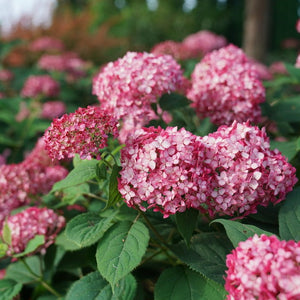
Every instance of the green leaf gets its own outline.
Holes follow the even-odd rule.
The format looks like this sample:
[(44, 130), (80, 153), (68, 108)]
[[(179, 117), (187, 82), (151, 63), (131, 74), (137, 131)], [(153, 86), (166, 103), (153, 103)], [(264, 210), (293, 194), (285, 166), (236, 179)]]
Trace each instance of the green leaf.
[(300, 241), (300, 187), (296, 187), (292, 192), (290, 192), (287, 196), (282, 206), (279, 211), (279, 232), (281, 239), (287, 240), (291, 240)]
[(69, 187), (63, 189), (63, 196), (62, 200), (64, 203), (65, 204), (69, 204), (71, 205), (82, 198), (83, 198), (83, 194), (86, 194), (90, 192), (90, 187), (88, 183), (83, 183), (75, 186)]
[(11, 279), (5, 279), (7, 278), (0, 280), (0, 300), (8, 300), (12, 299), (16, 296), (18, 295), (22, 288), (22, 284), (15, 281)]
[(231, 244), (227, 237), (223, 234), (214, 232), (207, 233), (201, 233), (192, 237), (190, 249), (182, 242), (178, 244), (170, 247), (171, 249), (176, 256), (183, 262), (188, 265), (192, 269), (200, 273), (204, 276), (209, 278), (223, 285), (224, 283), (224, 278), (226, 267), (226, 258), (227, 254), (231, 252), (232, 248)]
[(17, 258), (23, 256), (24, 256), (35, 251), (36, 249), (44, 244), (45, 244), (45, 236), (43, 235), (36, 235), (34, 238), (29, 241), (25, 249), (22, 253), (14, 254), (13, 257)]
[(289, 74), (296, 79), (298, 80), (296, 81), (300, 81), (300, 69), (295, 67), (294, 65), (287, 63), (285, 63), (285, 66)]
[(96, 177), (96, 166), (99, 162), (96, 160), (84, 160), (84, 161), (80, 163), (69, 173), (67, 177), (60, 181), (54, 184), (51, 191), (52, 192), (58, 191), (66, 188), (81, 184)]
[(293, 97), (282, 100), (275, 103), (270, 107), (270, 111), (268, 112), (268, 116), (273, 120), (278, 121), (295, 122), (299, 122), (300, 120), (300, 98), (298, 95), (297, 97)]
[(98, 179), (102, 180), (107, 178), (107, 166), (103, 163), (101, 164), (97, 164), (96, 169), (96, 174), (98, 178)]
[(154, 294), (154, 300), (164, 300), (168, 299), (177, 300), (181, 300), (185, 299), (192, 300), (221, 300), (225, 299), (226, 293), (222, 286), (208, 279), (193, 271), (188, 269), (181, 266), (171, 268), (167, 269), (162, 273), (157, 282), (155, 287)]
[(72, 285), (66, 296), (66, 300), (104, 300), (130, 300), (134, 299), (137, 284), (133, 276), (130, 274), (120, 280), (115, 288), (114, 294), (110, 285), (97, 271), (87, 275), (83, 277)]
[(251, 237), (255, 234), (259, 235), (264, 234), (268, 236), (274, 235), (274, 233), (269, 232), (252, 225), (248, 225), (240, 223), (240, 222), (223, 219), (217, 219), (213, 221), (210, 223), (221, 223), (224, 227), (228, 237), (232, 243), (234, 247), (237, 247), (239, 242), (244, 241)]
[(98, 214), (88, 213), (81, 214), (75, 217), (68, 222), (66, 228), (65, 233), (66, 237), (77, 245), (78, 249), (89, 246), (97, 242), (104, 234), (113, 224), (113, 220), (117, 213), (116, 211), (106, 218), (101, 218)]
[(114, 205), (119, 202), (122, 198), (122, 197), (118, 189), (118, 177), (120, 176), (119, 173), (122, 168), (120, 166), (114, 165), (113, 168), (110, 178), (109, 187), (109, 198), (107, 204), (108, 205), (104, 208), (106, 209)]
[(0, 243), (0, 258), (6, 255), (7, 249), (8, 249), (8, 245), (3, 243)]
[(61, 247), (65, 250), (67, 251), (71, 251), (78, 250), (78, 245), (66, 238), (65, 231), (62, 231), (57, 237), (55, 243), (56, 245)]
[(11, 231), (9, 227), (7, 222), (5, 221), (2, 232), (2, 236), (3, 240), (6, 244), (11, 245), (12, 241), (11, 238)]
[(5, 278), (9, 278), (14, 280), (20, 283), (25, 284), (33, 282), (35, 282), (39, 279), (37, 277), (42, 275), (41, 272), (41, 264), (40, 259), (36, 256), (25, 257), (24, 260), (25, 262), (29, 267), (37, 276), (36, 277), (30, 272), (29, 271), (25, 265), (21, 260), (13, 263), (8, 266), (6, 270), (6, 274)]
[(164, 94), (159, 100), (159, 104), (162, 109), (168, 111), (180, 108), (187, 106), (192, 102), (185, 97), (185, 96), (179, 94), (173, 93), (169, 93), (171, 94)]
[(199, 213), (200, 212), (194, 209), (187, 209), (185, 212), (181, 213), (176, 213), (176, 222), (179, 233), (181, 234), (185, 241), (187, 245), (189, 245), (192, 234), (196, 226), (197, 220)]
[(293, 140), (293, 141), (280, 142), (276, 141), (271, 141), (270, 144), (272, 150), (274, 149), (278, 149), (286, 158), (287, 156), (288, 161), (291, 161), (296, 155), (299, 149), (297, 149), (297, 140)]
[(99, 272), (113, 286), (122, 278), (139, 265), (148, 245), (149, 237), (149, 233), (147, 228), (143, 223), (136, 221), (138, 222), (133, 223), (125, 221), (116, 224), (107, 231), (99, 243), (96, 254), (96, 258)]

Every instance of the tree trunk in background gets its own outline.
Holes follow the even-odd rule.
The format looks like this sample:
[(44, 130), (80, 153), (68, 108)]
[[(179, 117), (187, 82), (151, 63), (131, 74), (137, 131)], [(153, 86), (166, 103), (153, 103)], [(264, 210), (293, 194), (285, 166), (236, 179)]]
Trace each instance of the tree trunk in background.
[(270, 13), (270, 0), (245, 0), (245, 14), (244, 29), (243, 44), (243, 48), (247, 55), (257, 60), (263, 60), (267, 49)]

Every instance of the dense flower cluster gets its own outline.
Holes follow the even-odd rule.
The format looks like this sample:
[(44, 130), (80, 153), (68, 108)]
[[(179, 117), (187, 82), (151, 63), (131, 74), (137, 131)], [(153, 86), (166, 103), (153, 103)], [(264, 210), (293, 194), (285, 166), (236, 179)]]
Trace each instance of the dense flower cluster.
[(14, 78), (14, 74), (9, 70), (5, 69), (1, 69), (3, 70), (0, 70), (0, 81), (4, 81), (6, 82), (12, 80)]
[[(64, 217), (56, 214), (53, 210), (46, 208), (30, 207), (21, 212), (14, 215), (8, 217), (6, 223), (11, 233), (11, 245), (9, 245), (8, 249), (6, 254), (9, 256), (20, 253), (24, 251), (29, 241), (37, 235), (44, 235), (45, 239), (45, 243), (37, 250), (42, 252), (46, 250), (51, 244), (53, 244), (56, 236), (65, 225), (65, 221)], [(1, 232), (1, 236), (4, 234)]]
[(261, 82), (258, 77), (255, 67), (250, 62), (242, 50), (232, 45), (226, 47), (212, 52), (206, 55), (201, 62), (197, 64), (192, 74), (192, 86), (186, 96), (193, 101), (192, 105), (201, 118), (210, 117), (211, 121), (217, 125), (230, 124), (235, 120), (242, 122), (249, 120), (252, 122), (260, 122), (261, 110), (259, 104), (265, 101), (265, 90)]
[(200, 168), (199, 164), (203, 157), (204, 152), (200, 144), (196, 144), (197, 137), (184, 129), (180, 129), (169, 127), (165, 129), (151, 127), (141, 129), (127, 139), (126, 146), (121, 152), (121, 162), (122, 166), (121, 177), (119, 181), (119, 190), (126, 202), (128, 206), (133, 207), (138, 206), (143, 210), (147, 208), (154, 208), (154, 211), (161, 211), (166, 218), (171, 214), (184, 211), (191, 206), (196, 197), (197, 191), (199, 187), (194, 179), (202, 177), (204, 170)]
[(2, 223), (11, 210), (27, 204), (39, 195), (48, 193), (51, 189), (54, 183), (61, 180), (66, 176), (68, 172), (64, 167), (54, 164), (44, 149), (44, 143), (43, 139), (40, 139), (35, 147), (30, 154), (26, 157), (24, 161), (18, 164), (0, 165), (0, 228), (2, 227)]
[(242, 124), (235, 122), (230, 127), (222, 126), (216, 132), (204, 137), (197, 137), (183, 129), (179, 130), (169, 127), (165, 130), (158, 128), (143, 128), (127, 139), (126, 146), (121, 152), (121, 162), (122, 166), (121, 177), (119, 181), (119, 190), (128, 205), (132, 207), (137, 206), (143, 209), (147, 207), (162, 212), (165, 217), (190, 207), (209, 213), (212, 217), (216, 215), (244, 216), (255, 212), (258, 205), (267, 206), (270, 202), (275, 204), (283, 200), (285, 196), (292, 188), (297, 181), (295, 174), (295, 170), (277, 150), (271, 151), (268, 139), (264, 130), (250, 126), (248, 122)]
[(209, 175), (210, 185), (210, 190), (207, 194), (207, 200), (206, 202), (210, 215), (219, 214), (226, 214), (231, 215), (235, 214), (245, 215), (256, 212), (257, 205), (267, 206), (270, 202), (275, 204), (283, 200), (287, 192), (291, 191), (297, 180), (295, 176), (295, 170), (277, 150), (271, 151), (269, 141), (264, 129), (261, 130), (257, 127), (248, 125), (249, 123), (239, 123), (235, 122), (230, 126), (221, 126), (217, 131), (202, 138), (201, 141), (205, 147), (205, 165), (212, 171)]
[(39, 38), (31, 43), (30, 46), (30, 50), (33, 51), (60, 51), (64, 50), (64, 45), (62, 41), (58, 39), (51, 37), (44, 36), (44, 37)]
[(85, 76), (86, 62), (79, 58), (76, 53), (73, 53), (69, 52), (71, 53), (66, 53), (59, 55), (52, 55), (46, 54), (42, 56), (38, 62), (38, 67), (44, 70), (51, 71), (56, 71), (65, 72), (67, 73), (75, 79), (78, 78)]
[(269, 236), (263, 235), (259, 236), (255, 235), (247, 240), (239, 243), (238, 247), (231, 252), (227, 257), (226, 264), (228, 268), (225, 287), (229, 294), (227, 297), (228, 300), (253, 300), (257, 299), (264, 300), (295, 300), (300, 299), (300, 242), (291, 241), (281, 241), (275, 236)]
[(23, 88), (21, 91), (21, 96), (24, 97), (34, 97), (42, 95), (48, 97), (54, 97), (58, 95), (60, 91), (60, 88), (58, 82), (54, 80), (51, 76), (47, 75), (31, 75), (26, 81), (24, 84)]
[(203, 30), (196, 33), (189, 35), (182, 41), (182, 45), (189, 55), (189, 58), (196, 58), (200, 56), (204, 55), (212, 51), (223, 47), (226, 46), (227, 42), (226, 38), (222, 36), (216, 35), (215, 33), (205, 30)]
[(112, 112), (117, 118), (122, 120), (126, 127), (126, 137), (127, 133), (147, 124), (150, 120), (159, 118), (150, 105), (157, 102), (157, 98), (166, 93), (180, 91), (184, 88), (185, 82), (180, 65), (169, 55), (157, 55), (145, 53), (128, 52), (124, 57), (106, 65), (100, 73), (94, 78), (93, 87), (93, 92), (98, 98), (103, 108)]
[(108, 135), (112, 134), (115, 138), (118, 134), (118, 124), (117, 120), (104, 110), (99, 107), (88, 106), (87, 108), (80, 108), (73, 113), (63, 115), (60, 119), (54, 119), (51, 125), (44, 134), (45, 140), (46, 148), (51, 158), (61, 160), (61, 159), (74, 157), (77, 152), (82, 159), (101, 158), (99, 150), (106, 147)]
[(66, 105), (61, 101), (49, 101), (47, 102), (46, 102), (42, 105), (41, 118), (49, 119), (51, 120), (55, 118), (61, 117), (66, 111)]

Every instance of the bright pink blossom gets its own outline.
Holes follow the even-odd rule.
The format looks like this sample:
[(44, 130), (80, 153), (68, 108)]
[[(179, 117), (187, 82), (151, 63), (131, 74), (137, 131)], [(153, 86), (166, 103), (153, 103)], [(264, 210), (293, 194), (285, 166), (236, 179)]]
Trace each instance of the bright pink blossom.
[[(56, 214), (53, 210), (45, 208), (30, 207), (21, 212), (14, 215), (8, 217), (6, 223), (10, 230), (11, 234), (11, 245), (8, 245), (7, 255), (9, 256), (20, 253), (24, 251), (29, 241), (37, 235), (44, 235), (45, 239), (45, 243), (35, 252), (39, 251), (43, 252), (52, 244), (53, 244), (56, 236), (61, 230), (65, 226), (65, 221), (64, 217)], [(1, 231), (1, 238), (3, 234)]]
[[(151, 127), (141, 129), (129, 136), (126, 142), (126, 147), (121, 150), (121, 164), (122, 166), (121, 177), (119, 181), (119, 190), (126, 202), (128, 206), (133, 207), (137, 206), (143, 210), (154, 208), (154, 211), (161, 211), (166, 218), (171, 214), (185, 211), (187, 207), (195, 206), (194, 202), (198, 203), (198, 193), (201, 188), (205, 189), (205, 182), (201, 180), (205, 173), (205, 169), (200, 167), (204, 152), (203, 148), (200, 144), (196, 142), (197, 137), (183, 128), (179, 130), (176, 128), (169, 127), (165, 129)], [(202, 187), (199, 182), (203, 183)]]
[(58, 82), (54, 80), (51, 76), (47, 75), (33, 75), (29, 77), (28, 78), (24, 84), (21, 94), (22, 97), (35, 97), (39, 96), (54, 97), (58, 95), (60, 91), (60, 88)]
[(212, 51), (223, 47), (226, 46), (227, 42), (226, 38), (222, 36), (217, 35), (214, 33), (207, 30), (203, 30), (196, 33), (189, 35), (183, 40), (182, 45), (189, 57), (190, 58), (195, 58), (200, 57)]
[(73, 113), (63, 115), (60, 119), (54, 119), (51, 125), (47, 130), (44, 136), (45, 140), (46, 148), (51, 158), (61, 160), (61, 159), (74, 157), (77, 152), (82, 159), (90, 159), (94, 157), (100, 160), (101, 156), (99, 150), (106, 147), (108, 135), (111, 134), (116, 138), (118, 134), (118, 124), (117, 120), (104, 110), (99, 107), (90, 106), (86, 108), (80, 108)]
[(43, 103), (40, 117), (43, 118), (52, 120), (52, 119), (60, 117), (66, 112), (66, 105), (61, 101), (50, 101)]
[(281, 241), (275, 236), (267, 236), (263, 234), (260, 237), (256, 235), (247, 239), (246, 241), (240, 242), (237, 248), (233, 250), (231, 254), (227, 255), (226, 264), (228, 268), (225, 287), (229, 294), (227, 297), (228, 300), (296, 300), (300, 299), (300, 242), (296, 243), (294, 240), (286, 241)]
[(157, 119), (158, 117), (152, 108), (151, 104), (157, 103), (157, 99), (164, 94), (177, 91), (181, 91), (185, 86), (186, 82), (183, 77), (183, 73), (179, 64), (169, 55), (157, 55), (145, 53), (128, 52), (124, 57), (117, 60), (106, 65), (98, 75), (94, 78), (93, 85), (93, 92), (98, 98), (102, 108), (106, 109), (112, 112), (117, 118), (122, 120), (126, 127), (128, 132), (132, 132), (136, 129), (148, 124), (150, 120)]
[(64, 50), (64, 45), (62, 41), (58, 39), (52, 37), (48, 37), (47, 36), (39, 38), (37, 40), (33, 41), (30, 45), (30, 50), (35, 51), (60, 51)]
[(282, 156), (278, 150), (270, 150), (269, 140), (264, 129), (260, 130), (258, 127), (252, 126), (248, 123), (239, 123), (235, 122), (230, 126), (221, 126), (217, 131), (202, 138), (201, 141), (204, 145), (205, 149), (205, 157), (204, 164), (211, 172), (208, 177), (210, 184), (210, 188), (207, 193), (206, 205), (211, 216), (224, 214), (233, 216), (235, 214), (244, 216), (256, 212), (257, 205), (267, 206), (270, 202), (276, 204), (285, 199), (286, 194), (291, 191), (297, 180), (295, 176), (295, 168), (287, 162), (286, 158)]
[(252, 122), (259, 122), (261, 117), (261, 110), (259, 104), (265, 101), (265, 90), (258, 76), (254, 66), (248, 59), (242, 50), (232, 45), (226, 47), (212, 52), (206, 55), (201, 62), (197, 64), (192, 74), (192, 86), (186, 96), (194, 102), (192, 104), (200, 118), (210, 117), (213, 123), (217, 125), (230, 124), (235, 120), (239, 122), (243, 122), (249, 120)]

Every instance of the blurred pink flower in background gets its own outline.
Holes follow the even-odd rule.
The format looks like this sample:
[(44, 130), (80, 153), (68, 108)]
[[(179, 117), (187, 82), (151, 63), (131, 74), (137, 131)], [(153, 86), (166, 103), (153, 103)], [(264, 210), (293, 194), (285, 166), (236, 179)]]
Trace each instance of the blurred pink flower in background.
[(64, 45), (62, 41), (56, 38), (45, 36), (40, 38), (39, 38), (31, 43), (29, 46), (30, 50), (33, 51), (63, 51), (64, 49)]
[(42, 109), (40, 117), (43, 118), (52, 120), (52, 119), (60, 117), (66, 112), (66, 105), (61, 101), (49, 101), (42, 104)]

